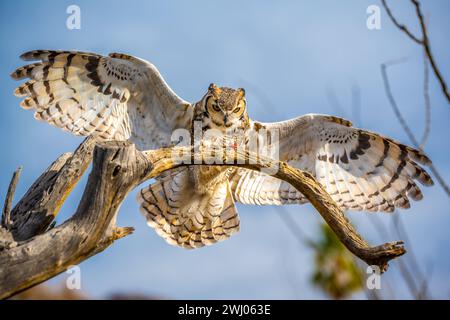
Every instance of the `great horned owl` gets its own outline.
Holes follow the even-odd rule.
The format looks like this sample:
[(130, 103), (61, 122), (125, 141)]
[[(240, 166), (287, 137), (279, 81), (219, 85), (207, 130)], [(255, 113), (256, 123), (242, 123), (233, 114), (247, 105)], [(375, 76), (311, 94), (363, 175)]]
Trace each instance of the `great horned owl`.
[[(131, 140), (141, 151), (170, 146), (172, 132), (179, 127), (191, 131), (195, 122), (200, 122), (202, 130), (215, 129), (227, 134), (239, 132), (240, 142), (246, 144), (248, 132), (264, 129), (279, 131), (279, 158), (297, 168), (310, 171), (343, 210), (392, 211), (397, 207), (406, 208), (410, 206), (409, 198), (420, 200), (423, 196), (415, 181), (428, 186), (434, 182), (420, 165), (430, 164), (430, 160), (420, 151), (378, 134), (353, 127), (350, 121), (331, 116), (311, 114), (276, 123), (262, 123), (249, 119), (246, 108), (245, 91), (211, 85), (202, 99), (193, 105), (174, 94), (152, 63), (125, 54), (113, 53), (106, 57), (94, 53), (38, 50), (25, 53), (21, 57), (25, 60), (39, 60), (39, 62), (22, 67), (11, 73), (14, 79), (32, 78), (14, 91), (17, 96), (26, 96), (20, 106), (35, 111), (35, 117), (77, 135), (93, 136), (99, 139)], [(169, 243), (187, 248), (196, 248), (223, 240), (239, 230), (239, 219), (234, 202), (259, 205), (305, 204), (306, 198), (290, 185), (267, 174), (234, 167), (203, 166), (187, 166), (165, 172), (154, 183), (140, 191), (138, 197), (142, 211), (150, 226)]]

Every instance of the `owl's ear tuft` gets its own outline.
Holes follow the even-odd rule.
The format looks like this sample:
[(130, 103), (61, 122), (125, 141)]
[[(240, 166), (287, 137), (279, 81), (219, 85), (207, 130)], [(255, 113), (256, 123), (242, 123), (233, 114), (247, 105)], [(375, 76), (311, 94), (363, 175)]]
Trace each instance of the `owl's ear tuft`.
[(243, 88), (238, 88), (238, 91), (241, 93), (242, 97), (245, 96), (245, 89)]
[(213, 83), (212, 82), (209, 86), (208, 90), (210, 91), (214, 91), (218, 89), (217, 85)]

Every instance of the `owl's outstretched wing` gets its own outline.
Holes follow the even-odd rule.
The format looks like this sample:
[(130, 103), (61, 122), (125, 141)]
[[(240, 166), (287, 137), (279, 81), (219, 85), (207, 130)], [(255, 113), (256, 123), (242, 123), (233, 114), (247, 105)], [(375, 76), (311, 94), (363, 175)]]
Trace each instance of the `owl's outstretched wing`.
[(10, 75), (16, 80), (31, 78), (15, 90), (15, 95), (26, 97), (21, 103), (22, 108), (34, 110), (36, 118), (74, 134), (84, 136), (93, 135), (101, 139), (130, 140), (136, 144), (139, 149), (152, 149), (168, 145), (173, 130), (177, 128), (189, 128), (192, 117), (192, 106), (174, 93), (164, 80), (158, 71), (151, 63), (125, 54), (113, 53), (106, 57), (94, 53), (67, 51), (36, 50), (24, 53), (21, 58), (28, 61), (39, 60), (39, 62), (20, 67)]
[[(352, 127), (349, 121), (331, 116), (312, 114), (277, 123), (258, 123), (255, 127), (270, 130), (279, 130), (279, 151), (280, 159), (297, 168), (308, 171), (313, 174), (342, 209), (347, 210), (387, 211), (392, 212), (396, 207), (407, 208), (411, 205), (408, 198), (419, 201), (423, 196), (415, 181), (416, 180), (427, 186), (434, 184), (432, 179), (419, 164), (426, 165), (431, 162), (422, 152), (375, 133)], [(291, 186), (263, 173), (251, 173), (245, 169), (238, 169), (231, 179), (231, 186), (236, 200), (243, 203), (254, 204), (271, 204), (302, 203), (306, 202), (305, 198)]]

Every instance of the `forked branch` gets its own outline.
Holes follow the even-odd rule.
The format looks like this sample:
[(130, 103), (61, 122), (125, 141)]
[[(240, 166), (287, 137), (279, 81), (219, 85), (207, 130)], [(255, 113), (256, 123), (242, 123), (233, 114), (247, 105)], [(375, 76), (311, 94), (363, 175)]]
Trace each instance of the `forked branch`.
[[(29, 229), (25, 220), (18, 226), (29, 230), (40, 230), (25, 241), (15, 238), (16, 243), (10, 246), (0, 243), (0, 298), (7, 298), (23, 290), (55, 276), (70, 267), (104, 250), (116, 240), (129, 234), (134, 230), (129, 227), (117, 228), (115, 224), (119, 206), (131, 190), (144, 181), (154, 177), (167, 170), (190, 164), (174, 162), (174, 152), (190, 152), (192, 156), (194, 149), (177, 147), (141, 152), (137, 151), (133, 145), (127, 142), (107, 142), (96, 146), (94, 150), (92, 170), (79, 205), (73, 217), (55, 228), (42, 232), (48, 225), (48, 219), (28, 219), (34, 226)], [(389, 243), (371, 248), (366, 241), (360, 237), (343, 213), (321, 185), (308, 173), (291, 167), (285, 163), (266, 158), (259, 157), (246, 151), (239, 151), (232, 155), (224, 153), (221, 164), (244, 167), (253, 170), (278, 168), (274, 176), (288, 182), (305, 195), (350, 251), (370, 265), (378, 265), (382, 271), (386, 270), (388, 261), (405, 253), (404, 249), (400, 242)], [(76, 151), (54, 174), (48, 184), (58, 186), (55, 182), (66, 177), (65, 189), (61, 186), (60, 190), (70, 190), (79, 178), (79, 174), (67, 175), (67, 163), (72, 163), (74, 169), (78, 165), (79, 172), (84, 171), (85, 161), (73, 162)], [(209, 164), (218, 159), (214, 151), (203, 149), (200, 153), (200, 164)], [(18, 207), (15, 217), (30, 214), (34, 206), (41, 207), (41, 203), (35, 200), (34, 205), (21, 204), (26, 210), (21, 213)], [(24, 237), (20, 229), (13, 233), (1, 227), (0, 237), (6, 242), (15, 234)], [(80, 148), (77, 157), (90, 156), (90, 148)], [(52, 215), (59, 209), (61, 200), (54, 199), (49, 203), (58, 203)], [(60, 197), (66, 193), (57, 192), (54, 197)], [(41, 221), (41, 226), (37, 225), (36, 221)], [(48, 190), (44, 185), (41, 190)]]
[(443, 76), (437, 65), (437, 64), (431, 50), (431, 44), (430, 44), (427, 26), (423, 15), (420, 2), (417, 0), (410, 0), (415, 8), (417, 18), (419, 22), (421, 31), (421, 36), (420, 38), (414, 35), (406, 26), (402, 24), (396, 19), (391, 10), (387, 4), (386, 0), (381, 0), (382, 4), (386, 11), (390, 19), (398, 29), (399, 29), (403, 32), (411, 39), (416, 43), (422, 46), (429, 61), (435, 75), (441, 87), (443, 93), (449, 104), (450, 102), (450, 94), (447, 85)]

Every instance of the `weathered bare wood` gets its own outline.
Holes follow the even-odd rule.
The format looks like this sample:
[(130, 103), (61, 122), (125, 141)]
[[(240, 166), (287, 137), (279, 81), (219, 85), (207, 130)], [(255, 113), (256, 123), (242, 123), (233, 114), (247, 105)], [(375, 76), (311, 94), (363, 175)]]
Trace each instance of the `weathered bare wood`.
[(92, 154), (95, 144), (93, 138), (87, 138), (76, 150), (73, 154), (69, 153), (62, 154), (53, 164), (52, 163), (30, 188), (25, 195), (17, 204), (11, 212), (11, 217), (12, 223), (10, 229), (16, 241), (23, 241), (43, 232), (45, 232), (56, 216), (60, 208), (71, 191), (92, 161)]
[[(129, 192), (143, 181), (156, 176), (166, 170), (183, 165), (174, 161), (173, 154), (187, 151), (193, 155), (193, 148), (168, 148), (143, 152), (138, 152), (132, 144), (125, 142), (108, 142), (95, 147), (93, 167), (81, 201), (73, 217), (61, 225), (0, 252), (0, 298), (5, 298), (48, 279), (64, 271), (71, 265), (76, 264), (102, 251), (116, 240), (132, 232), (132, 228), (117, 228), (115, 224), (116, 216), (121, 203)], [(235, 154), (223, 153), (222, 165), (241, 166), (252, 170), (279, 167), (274, 176), (290, 183), (307, 197), (349, 250), (369, 264), (379, 265), (382, 270), (386, 270), (388, 261), (406, 252), (399, 242), (389, 243), (374, 247), (370, 247), (365, 240), (361, 238), (329, 195), (311, 174), (291, 167), (285, 163), (259, 157), (246, 151), (238, 150)], [(217, 158), (213, 150), (201, 150), (201, 164), (210, 163)], [(44, 225), (46, 221), (41, 220)]]
[(10, 231), (6, 228), (2, 226), (0, 226), (0, 253), (2, 250), (6, 250), (17, 246), (17, 242), (14, 239)]
[(15, 192), (17, 185), (22, 169), (22, 167), (20, 167), (15, 170), (10, 183), (8, 189), (4, 205), (3, 213), (1, 221), (1, 226), (2, 226), (7, 229), (10, 229), (11, 224), (11, 209)]
[(130, 190), (142, 177), (143, 173), (142, 169), (147, 167), (147, 162), (135, 148), (130, 143), (110, 142), (95, 149), (92, 171), (80, 203), (74, 216), (63, 224), (20, 244), (12, 249), (0, 251), (0, 298), (5, 298), (50, 278), (64, 271), (71, 265), (79, 263), (92, 255), (102, 251), (114, 241), (132, 232), (133, 228), (116, 228), (115, 223), (116, 214), (121, 203)]

